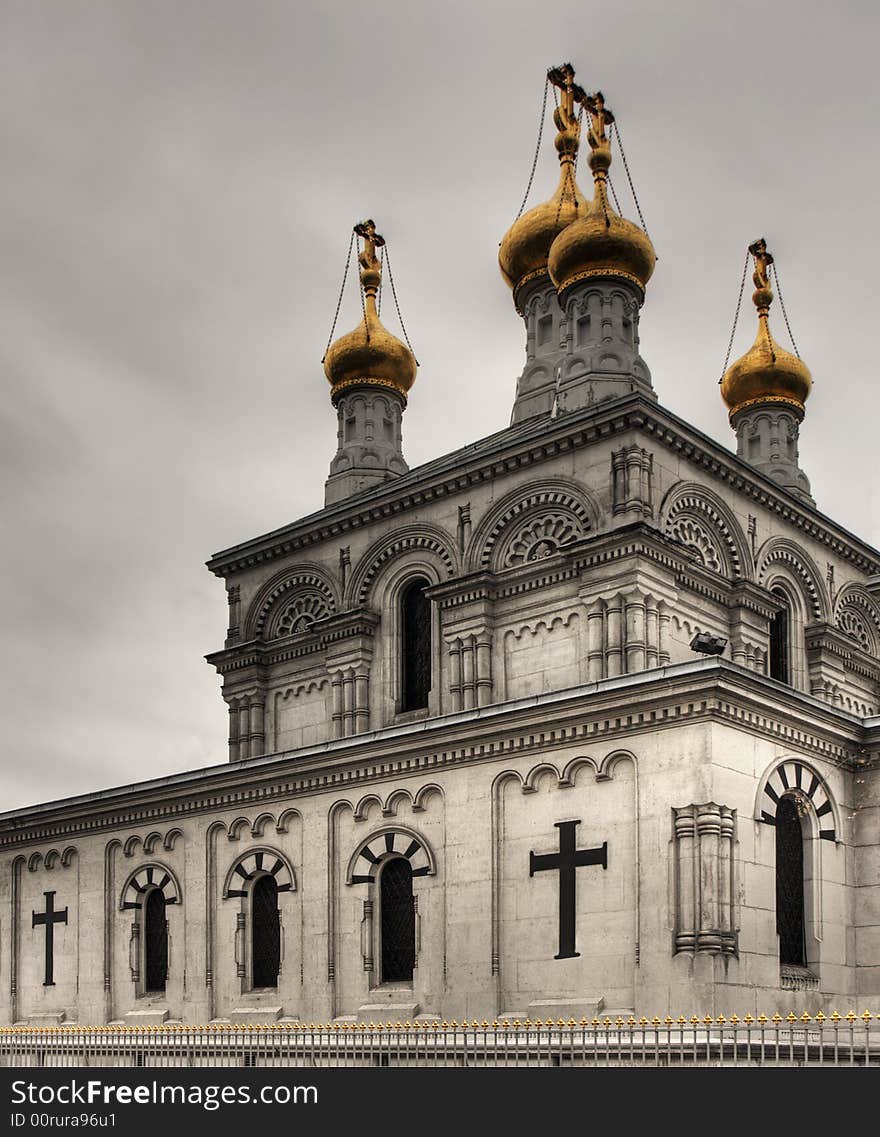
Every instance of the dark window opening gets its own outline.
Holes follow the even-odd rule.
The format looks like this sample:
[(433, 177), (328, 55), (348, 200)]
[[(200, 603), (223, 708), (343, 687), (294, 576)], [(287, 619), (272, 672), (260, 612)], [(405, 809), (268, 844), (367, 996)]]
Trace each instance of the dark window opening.
[(383, 864), (380, 877), (381, 931), (381, 982), (412, 982), (415, 963), (415, 903), (412, 888), (412, 870), (408, 859), (396, 857)]
[(431, 604), (424, 592), (430, 585), (423, 577), (409, 583), (404, 590), (401, 600), (402, 630), (402, 686), (401, 711), (408, 711), (427, 707), (431, 681)]
[(160, 889), (154, 888), (148, 893), (145, 906), (145, 992), (150, 993), (164, 992), (166, 987), (168, 956), (168, 942), (165, 897)]
[(777, 928), (780, 944), (780, 964), (806, 966), (804, 896), (804, 867), (803, 834), (797, 804), (790, 796), (783, 796), (779, 803), (776, 815), (776, 898)]
[(277, 987), (280, 964), (280, 921), (278, 909), (278, 892), (275, 877), (265, 874), (257, 880), (252, 891), (252, 987)]
[(784, 606), (777, 614), (772, 617), (770, 624), (770, 677), (784, 683), (790, 683), (790, 666), (789, 653), (790, 631), (790, 612), (786, 598), (780, 591), (775, 590), (771, 593), (775, 598), (783, 602)]

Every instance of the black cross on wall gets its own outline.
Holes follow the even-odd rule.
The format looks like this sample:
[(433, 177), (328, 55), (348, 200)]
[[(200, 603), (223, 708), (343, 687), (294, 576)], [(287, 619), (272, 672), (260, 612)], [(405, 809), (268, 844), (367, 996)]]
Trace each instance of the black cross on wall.
[(54, 924), (59, 923), (68, 924), (68, 907), (58, 911), (54, 911), (54, 891), (48, 891), (44, 893), (46, 901), (46, 911), (42, 913), (32, 912), (32, 929), (40, 925), (45, 925), (45, 971), (44, 986), (54, 985)]
[(579, 820), (555, 823), (559, 833), (559, 852), (554, 854), (537, 854), (530, 851), (530, 877), (539, 871), (559, 870), (559, 953), (554, 957), (558, 959), (578, 957), (580, 953), (575, 950), (576, 904), (576, 867), (599, 864), (607, 870), (607, 841), (597, 848), (580, 850), (576, 849), (576, 827), (580, 824)]

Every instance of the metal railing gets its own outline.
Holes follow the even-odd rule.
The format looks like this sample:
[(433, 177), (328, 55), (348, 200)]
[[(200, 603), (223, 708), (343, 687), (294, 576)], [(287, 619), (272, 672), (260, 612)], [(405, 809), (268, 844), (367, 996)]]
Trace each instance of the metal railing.
[(0, 1065), (19, 1067), (243, 1067), (254, 1066), (331, 1067), (410, 1066), (472, 1067), (821, 1065), (880, 1066), (880, 1015), (862, 1014), (743, 1016), (645, 1018), (542, 1021), (303, 1024), (299, 1023), (123, 1026), (0, 1027)]

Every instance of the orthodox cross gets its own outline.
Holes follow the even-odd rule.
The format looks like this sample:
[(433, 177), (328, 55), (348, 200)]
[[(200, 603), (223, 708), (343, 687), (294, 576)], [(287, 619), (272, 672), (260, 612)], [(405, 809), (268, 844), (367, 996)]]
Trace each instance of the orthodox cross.
[(574, 113), (574, 103), (580, 104), (585, 97), (585, 92), (581, 87), (574, 83), (574, 69), (570, 63), (566, 63), (560, 66), (549, 69), (547, 73), (548, 80), (560, 91), (560, 102), (554, 113), (554, 122), (560, 132), (579, 132), (578, 121)]
[(581, 866), (602, 864), (603, 869), (607, 869), (607, 841), (600, 848), (576, 849), (576, 829), (580, 822), (576, 820), (556, 823), (559, 833), (559, 852), (554, 854), (537, 854), (530, 851), (530, 877), (537, 872), (548, 870), (559, 870), (559, 951), (555, 959), (573, 958), (581, 955), (575, 949), (576, 907), (576, 869)]
[(749, 245), (749, 252), (753, 255), (755, 262), (755, 271), (753, 275), (753, 281), (756, 289), (770, 289), (768, 269), (774, 262), (773, 256), (768, 252), (765, 239), (761, 238)]
[(58, 911), (54, 910), (54, 891), (44, 892), (47, 910), (43, 913), (32, 912), (32, 929), (40, 925), (45, 925), (45, 973), (44, 986), (54, 985), (53, 969), (54, 963), (54, 923), (68, 924), (68, 907)]
[(370, 318), (377, 317), (376, 300), (381, 280), (381, 266), (376, 253), (377, 248), (385, 245), (385, 239), (377, 233), (373, 220), (369, 219), (354, 226), (354, 233), (364, 239), (364, 248), (358, 255), (358, 262), (360, 266), (360, 279), (365, 301), (366, 342), (370, 343)]
[(364, 239), (365, 245), (358, 258), (359, 262), (364, 269), (377, 268), (379, 264), (375, 249), (385, 245), (385, 240), (376, 230), (373, 220), (369, 219), (354, 226), (354, 232)]
[(596, 149), (607, 144), (608, 140), (605, 131), (606, 126), (612, 125), (616, 119), (610, 109), (606, 107), (603, 94), (600, 90), (594, 94), (584, 96), (584, 103), (590, 115), (590, 125), (588, 137), (591, 148)]

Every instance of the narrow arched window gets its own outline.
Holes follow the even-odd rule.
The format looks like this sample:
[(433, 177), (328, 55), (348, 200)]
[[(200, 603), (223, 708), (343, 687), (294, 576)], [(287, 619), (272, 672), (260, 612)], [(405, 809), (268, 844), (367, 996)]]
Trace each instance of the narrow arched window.
[(415, 902), (412, 889), (412, 870), (409, 861), (402, 857), (395, 857), (385, 862), (381, 870), (380, 881), (381, 937), (381, 982), (412, 982), (415, 963)]
[(789, 602), (782, 590), (774, 589), (771, 594), (784, 605), (772, 618), (770, 624), (770, 652), (769, 657), (770, 677), (787, 684), (791, 682), (790, 675), (790, 626), (791, 622)]
[(274, 876), (267, 874), (258, 878), (252, 889), (252, 935), (251, 939), (252, 955), (252, 984), (253, 988), (277, 986), (280, 963), (280, 924), (278, 908), (278, 890)]
[(791, 796), (782, 796), (776, 814), (776, 908), (781, 964), (806, 966), (805, 931), (804, 852), (803, 831), (796, 801)]
[(168, 955), (168, 941), (165, 896), (159, 888), (153, 888), (147, 894), (144, 910), (144, 972), (145, 992), (163, 992), (166, 986)]
[(425, 593), (430, 583), (422, 577), (407, 583), (401, 597), (402, 651), (402, 678), (401, 711), (408, 711), (427, 707), (431, 681), (431, 604)]

